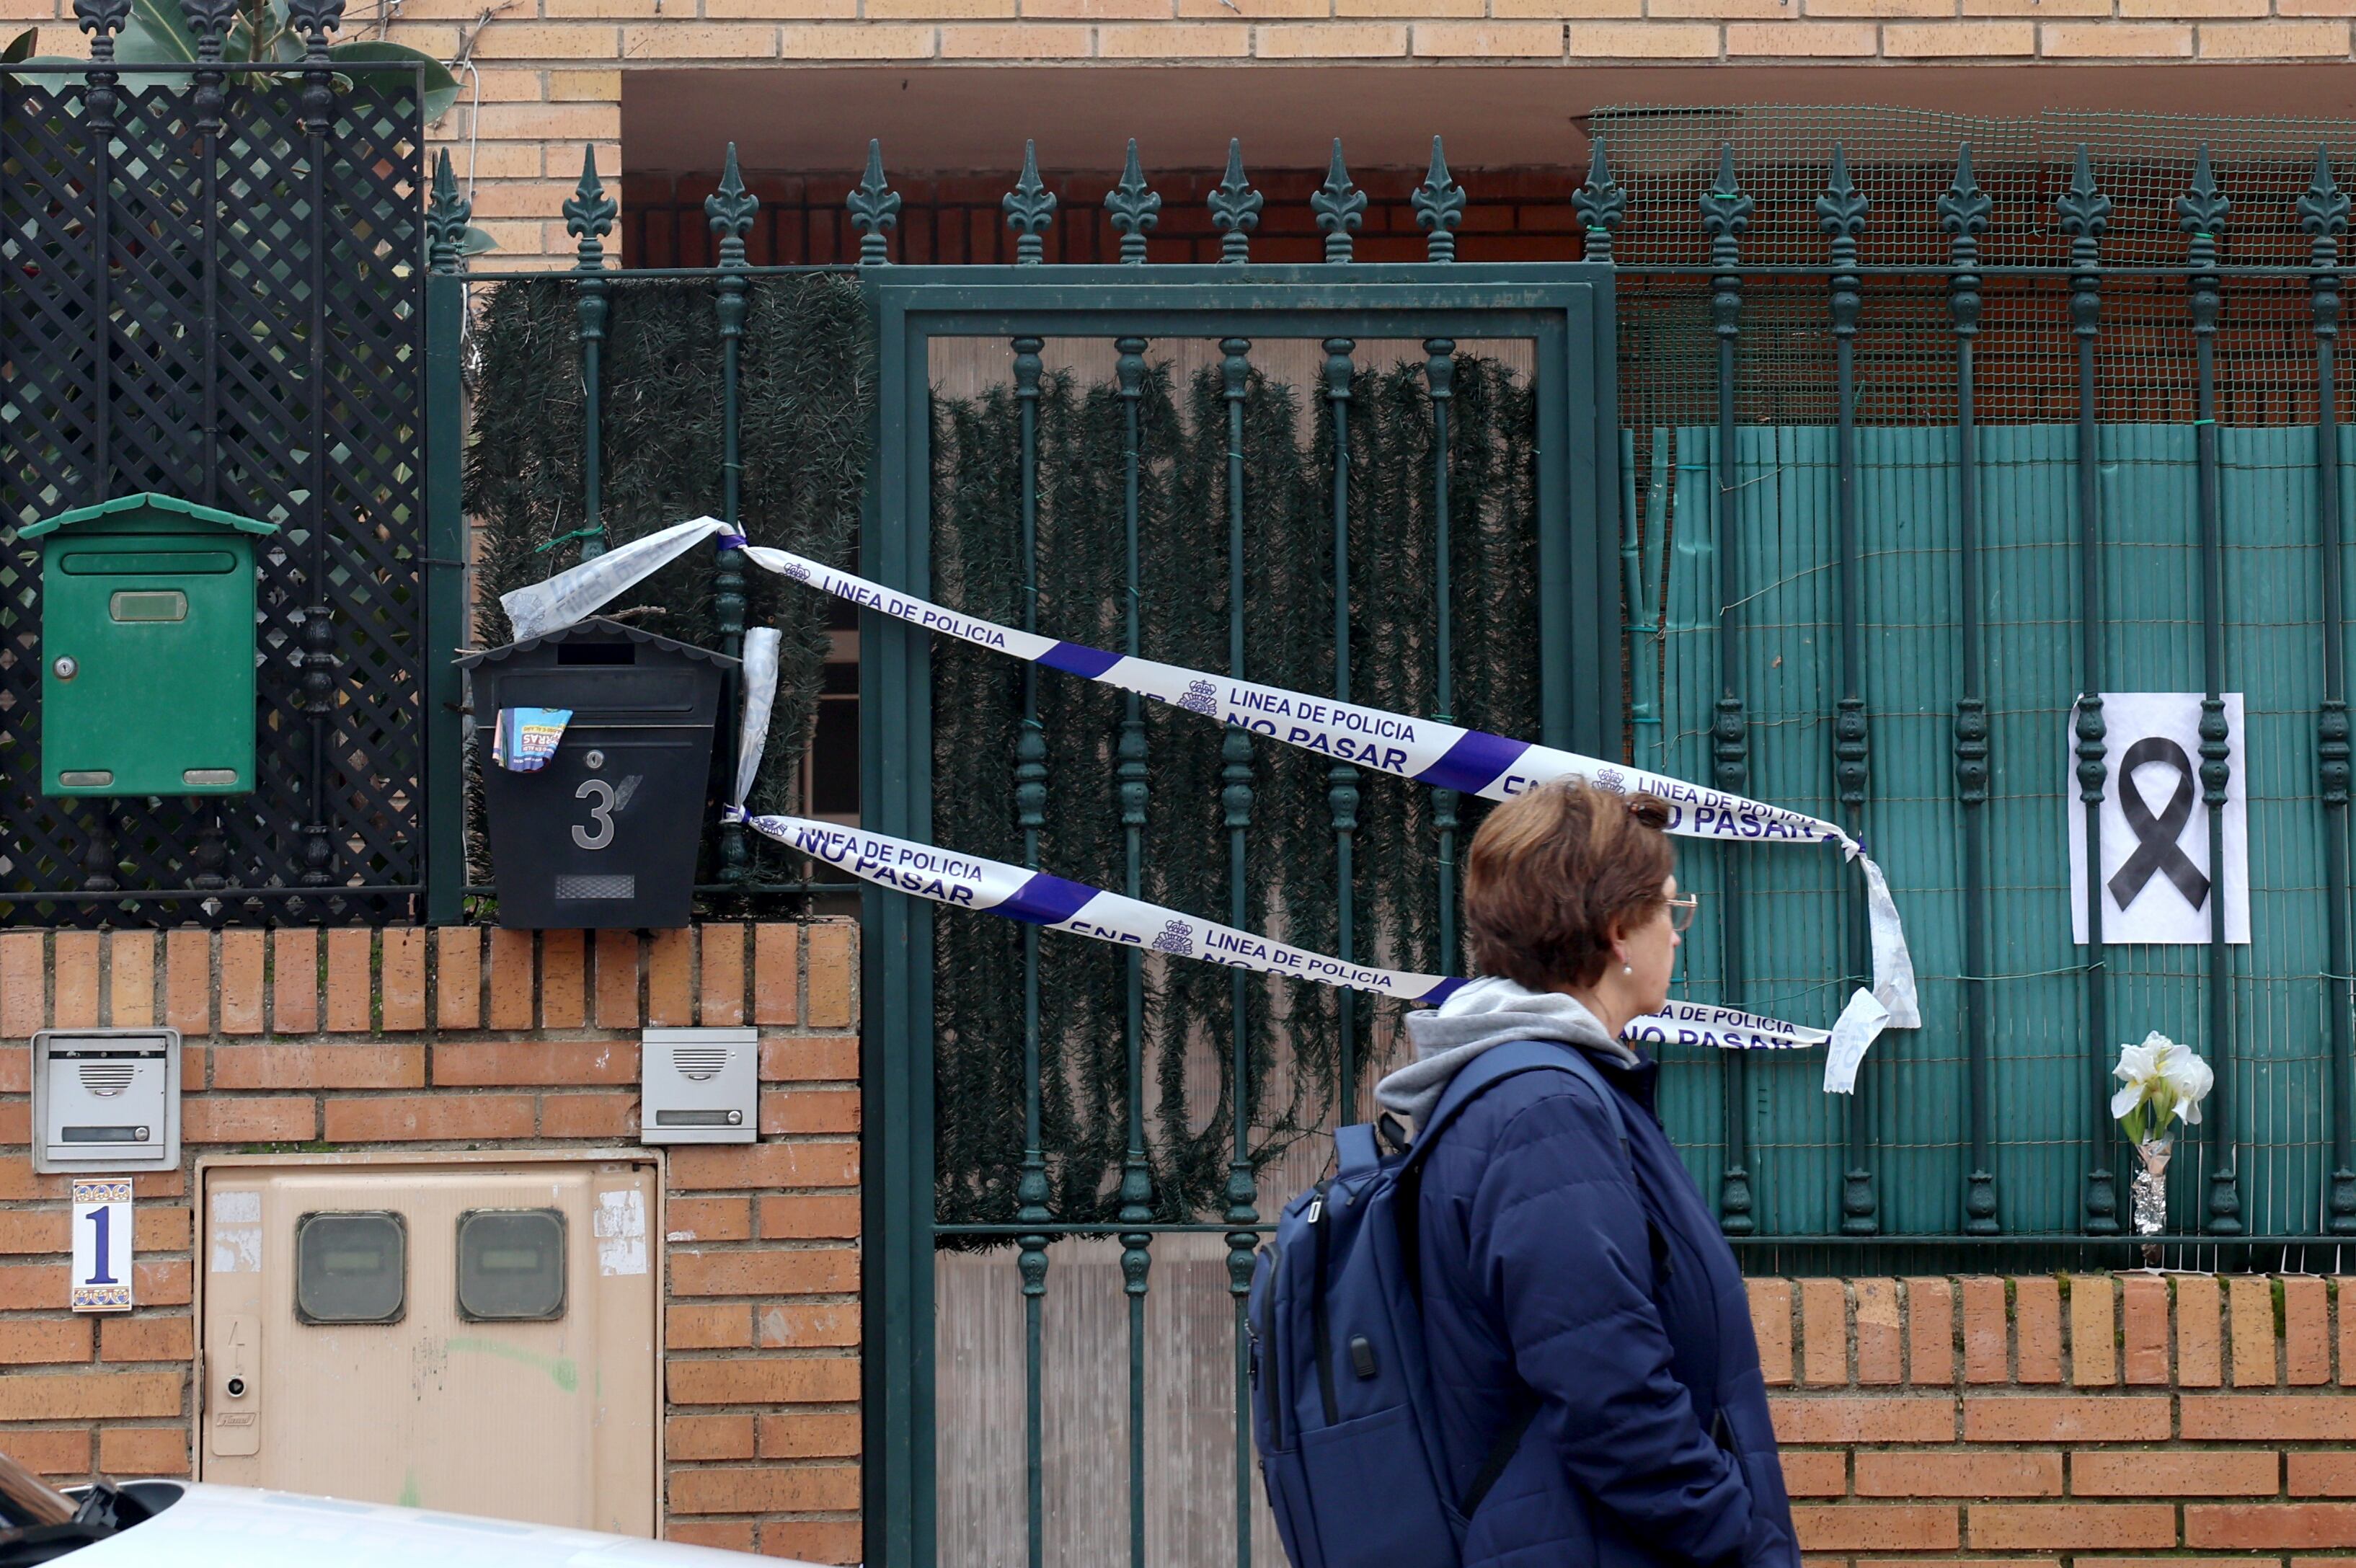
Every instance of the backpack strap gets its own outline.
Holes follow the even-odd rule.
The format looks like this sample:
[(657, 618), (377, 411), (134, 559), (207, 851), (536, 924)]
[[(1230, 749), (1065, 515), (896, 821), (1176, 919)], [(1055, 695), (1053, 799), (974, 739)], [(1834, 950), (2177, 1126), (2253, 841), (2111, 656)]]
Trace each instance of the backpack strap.
[(1337, 1155), (1337, 1176), (1343, 1177), (1354, 1176), (1374, 1169), (1380, 1162), (1375, 1125), (1368, 1123), (1358, 1123), (1341, 1128), (1334, 1134)]
[(1519, 1040), (1494, 1047), (1482, 1053), (1451, 1078), (1428, 1122), (1419, 1126), (1408, 1160), (1408, 1169), (1419, 1168), (1440, 1134), (1473, 1100), (1499, 1082), (1529, 1071), (1548, 1069), (1568, 1071), (1596, 1090), (1625, 1157), (1630, 1154), (1625, 1121), (1618, 1098), (1582, 1048), (1561, 1041)]

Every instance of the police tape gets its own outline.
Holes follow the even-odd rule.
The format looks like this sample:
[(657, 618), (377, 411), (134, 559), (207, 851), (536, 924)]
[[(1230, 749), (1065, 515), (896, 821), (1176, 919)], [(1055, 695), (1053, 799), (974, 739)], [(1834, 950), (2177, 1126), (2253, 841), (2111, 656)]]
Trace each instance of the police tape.
[[(732, 806), (723, 815), (807, 855), (881, 886), (950, 907), (981, 911), (1145, 951), (1365, 992), (1416, 1004), (1437, 1005), (1467, 982), (1462, 977), (1402, 972), (1341, 960), (1110, 891), (989, 859), (862, 830), (793, 816), (755, 815)], [(1759, 1015), (1677, 1000), (1656, 1014), (1633, 1019), (1622, 1033), (1631, 1042), (1742, 1048), (1803, 1048), (1825, 1043), (1827, 1034)]]
[(757, 565), (912, 625), (1103, 683), (1375, 771), (1499, 800), (1556, 778), (1574, 776), (1609, 792), (1653, 794), (1667, 804), (1670, 832), (1718, 841), (1837, 844), (1863, 875), (1872, 960), (1872, 986), (1856, 991), (1831, 1029), (1824, 1087), (1827, 1092), (1848, 1092), (1866, 1049), (1885, 1026), (1920, 1026), (1912, 962), (1885, 875), (1858, 842), (1833, 822), (1639, 768), (1489, 734), (1115, 653), (971, 618), (783, 550), (748, 545), (719, 521), (704, 517), (661, 530), (501, 598), (519, 639), (578, 620), (705, 539), (719, 538)]

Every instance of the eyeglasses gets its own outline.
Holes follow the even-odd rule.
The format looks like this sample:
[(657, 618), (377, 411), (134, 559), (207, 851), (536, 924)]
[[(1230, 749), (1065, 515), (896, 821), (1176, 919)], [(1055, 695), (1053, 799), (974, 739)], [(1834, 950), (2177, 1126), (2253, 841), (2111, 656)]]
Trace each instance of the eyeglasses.
[(1673, 931), (1683, 933), (1688, 929), (1697, 916), (1698, 900), (1697, 896), (1689, 894), (1666, 899)]

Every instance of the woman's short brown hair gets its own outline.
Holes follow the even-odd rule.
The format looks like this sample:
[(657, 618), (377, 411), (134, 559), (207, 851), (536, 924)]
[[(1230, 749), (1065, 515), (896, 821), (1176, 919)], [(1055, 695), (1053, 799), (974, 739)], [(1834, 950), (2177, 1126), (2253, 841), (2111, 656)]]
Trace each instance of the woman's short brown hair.
[(1498, 806), (1484, 821), (1469, 846), (1462, 897), (1474, 960), (1482, 973), (1505, 977), (1534, 992), (1562, 985), (1590, 986), (1600, 978), (1613, 940), (1663, 906), (1674, 855), (1664, 830), (1668, 810), (1657, 797), (1613, 795), (1571, 778), (1537, 787)]

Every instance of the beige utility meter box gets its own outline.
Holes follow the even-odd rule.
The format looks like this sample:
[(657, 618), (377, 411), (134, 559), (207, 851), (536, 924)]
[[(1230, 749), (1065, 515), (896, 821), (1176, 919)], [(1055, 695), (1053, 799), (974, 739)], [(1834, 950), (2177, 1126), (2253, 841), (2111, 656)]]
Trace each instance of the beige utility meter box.
[(92, 1029), (41, 1031), (34, 1036), (32, 1053), (32, 1135), (36, 1170), (44, 1173), (134, 1173), (177, 1168), (179, 1159), (181, 1070), (179, 1033), (171, 1029)]
[(753, 1028), (655, 1028), (642, 1033), (642, 1100), (641, 1141), (646, 1144), (752, 1143), (758, 1133), (758, 1038)]

